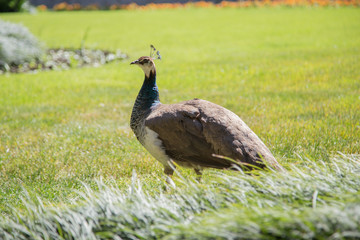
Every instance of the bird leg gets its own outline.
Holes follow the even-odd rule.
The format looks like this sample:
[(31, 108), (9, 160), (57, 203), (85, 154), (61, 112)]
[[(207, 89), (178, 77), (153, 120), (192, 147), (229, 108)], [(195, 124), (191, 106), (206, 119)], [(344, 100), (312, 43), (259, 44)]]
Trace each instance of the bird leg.
[(176, 186), (174, 182), (171, 177), (172, 177), (173, 173), (174, 173), (174, 169), (170, 167), (171, 168), (166, 168), (164, 169), (164, 173), (167, 175), (166, 180), (167, 183), (174, 188), (176, 188)]
[(199, 169), (194, 168), (196, 175), (197, 175), (196, 179), (199, 183), (201, 180), (202, 175), (202, 171), (203, 170)]

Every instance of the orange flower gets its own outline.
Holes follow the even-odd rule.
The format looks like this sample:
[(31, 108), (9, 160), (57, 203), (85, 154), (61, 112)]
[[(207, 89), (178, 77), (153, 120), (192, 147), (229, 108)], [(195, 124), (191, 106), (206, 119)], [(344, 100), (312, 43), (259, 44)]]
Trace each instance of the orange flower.
[(99, 6), (96, 4), (91, 4), (89, 5), (88, 5), (84, 8), (87, 10), (99, 10)]
[(78, 3), (74, 3), (73, 5), (72, 3), (73, 9), (74, 10), (81, 10), (81, 5)]
[(47, 10), (47, 6), (45, 5), (39, 5), (38, 7), (37, 5), (37, 10), (40, 11), (46, 11)]
[(73, 9), (73, 7), (70, 3), (69, 5), (67, 5), (65, 10), (70, 11), (74, 10)]
[(199, 2), (195, 2), (194, 5), (195, 7), (206, 8), (212, 7), (214, 4), (212, 2), (200, 1)]
[(132, 4), (125, 5), (121, 5), (121, 9), (132, 10), (137, 9), (140, 7), (135, 3), (130, 3)]
[(115, 10), (119, 8), (118, 7), (116, 4), (112, 4), (114, 5), (111, 5), (109, 9), (111, 10)]
[(61, 3), (54, 5), (53, 10), (57, 11), (61, 11), (66, 10), (68, 4), (65, 2), (61, 2)]
[[(110, 10), (123, 9), (131, 10), (136, 9), (142, 10), (155, 9), (162, 9), (185, 8), (189, 7), (202, 8), (216, 7), (219, 8), (235, 8), (258, 7), (262, 7), (266, 6), (270, 7), (281, 6), (360, 6), (360, 0), (250, 0), (240, 1), (242, 0), (234, 1), (224, 0), (219, 3), (215, 4), (212, 2), (202, 0), (197, 2), (187, 2), (183, 4), (181, 3), (149, 3), (145, 5), (141, 6), (137, 5), (136, 3), (132, 3), (127, 5), (120, 5), (114, 4), (109, 7)], [(66, 10), (80, 10), (81, 8), (80, 4), (68, 4), (64, 2), (54, 5), (53, 9), (57, 11)], [(98, 10), (99, 6), (96, 4), (91, 4), (82, 9), (89, 10)], [(45, 5), (38, 6), (39, 11), (44, 11), (47, 9)]]

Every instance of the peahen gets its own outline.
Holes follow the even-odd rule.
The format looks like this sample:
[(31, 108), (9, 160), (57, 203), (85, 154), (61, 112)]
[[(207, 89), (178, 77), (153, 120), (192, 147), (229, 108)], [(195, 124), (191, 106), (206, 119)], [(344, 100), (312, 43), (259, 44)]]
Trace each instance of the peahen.
[(173, 162), (180, 166), (194, 169), (197, 175), (201, 177), (202, 169), (207, 168), (230, 169), (235, 165), (245, 169), (270, 167), (277, 170), (282, 170), (282, 168), (265, 145), (258, 137), (237, 115), (225, 108), (205, 100), (195, 99), (175, 104), (161, 104), (159, 97), (159, 91), (156, 82), (156, 70), (153, 57), (144, 56), (130, 63), (139, 66), (145, 73), (145, 78), (132, 110), (130, 125), (138, 140), (164, 167), (164, 173), (169, 176), (173, 174), (175, 166)]

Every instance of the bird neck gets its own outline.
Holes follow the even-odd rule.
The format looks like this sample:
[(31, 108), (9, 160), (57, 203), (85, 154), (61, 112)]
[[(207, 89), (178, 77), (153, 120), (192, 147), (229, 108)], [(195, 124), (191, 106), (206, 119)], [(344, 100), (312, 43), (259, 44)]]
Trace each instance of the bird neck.
[(154, 69), (147, 75), (145, 75), (145, 79), (134, 104), (131, 117), (131, 126), (134, 130), (134, 128), (138, 128), (139, 124), (141, 124), (142, 119), (145, 119), (146, 117), (150, 112), (152, 107), (157, 105), (160, 104), (159, 93), (158, 88), (156, 84), (156, 70)]
[(136, 102), (140, 102), (142, 104), (142, 108), (144, 109), (148, 109), (154, 105), (160, 103), (159, 92), (156, 82), (156, 71), (154, 68), (149, 74), (145, 75), (145, 78), (143, 84), (137, 97)]

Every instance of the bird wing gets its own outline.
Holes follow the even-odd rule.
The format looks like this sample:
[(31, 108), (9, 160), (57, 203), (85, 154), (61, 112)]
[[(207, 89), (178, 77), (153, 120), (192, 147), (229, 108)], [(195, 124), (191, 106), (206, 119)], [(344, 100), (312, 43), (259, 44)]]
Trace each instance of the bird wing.
[(226, 109), (218, 105), (204, 100), (196, 99), (176, 104), (166, 105), (160, 105), (152, 111), (145, 121), (145, 126), (156, 132), (159, 138), (162, 142), (167, 155), (181, 165), (185, 165), (196, 168), (195, 166), (221, 168), (229, 168), (234, 162), (212, 155), (214, 154), (228, 157), (237, 161), (263, 167), (262, 159), (260, 155), (268, 161), (272, 165), (277, 163), (273, 156), (263, 143), (237, 115)]
[(163, 145), (165, 151), (167, 155), (180, 165), (184, 166), (197, 168), (197, 166), (205, 167), (224, 168), (228, 168), (232, 164), (221, 159), (213, 156), (215, 152), (211, 143), (206, 138), (203, 131), (204, 127), (200, 117), (200, 112), (198, 108), (190, 105), (183, 101), (183, 103), (167, 105), (161, 105), (148, 116), (145, 121), (145, 126), (156, 132)]

